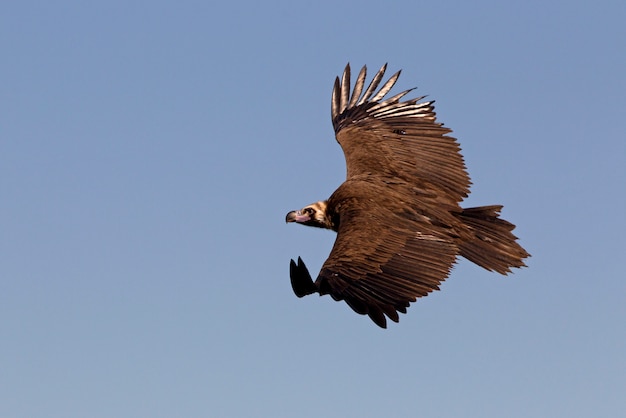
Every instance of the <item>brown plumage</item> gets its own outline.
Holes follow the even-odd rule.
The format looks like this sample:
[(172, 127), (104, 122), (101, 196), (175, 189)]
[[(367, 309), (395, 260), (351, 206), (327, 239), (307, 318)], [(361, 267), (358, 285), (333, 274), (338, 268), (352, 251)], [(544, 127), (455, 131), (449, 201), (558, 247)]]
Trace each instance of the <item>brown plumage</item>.
[(331, 116), (337, 140), (344, 151), (347, 168), (347, 179), (328, 199), (287, 214), (286, 221), (330, 229), (338, 232), (335, 244), (314, 283), (301, 258), (290, 263), (290, 276), (293, 289), (298, 298), (313, 293), (328, 294), (336, 300), (343, 300), (358, 314), (367, 314), (380, 327), (386, 328), (386, 317), (398, 323), (398, 312), (405, 313), (410, 303), (434, 290), (446, 279), (458, 254), (486, 269), (506, 274), (514, 267), (524, 267), (523, 259), (530, 256), (517, 242), (512, 232), (514, 225), (498, 217), (502, 206), (497, 205), (463, 209), (459, 204), (469, 193), (470, 180), (457, 141), (448, 135), (451, 131), (437, 122), (432, 101), (420, 102), (424, 97), (400, 101), (411, 89), (384, 100), (401, 73), (396, 73), (377, 91), (386, 69), (386, 63), (377, 73), (365, 91), (366, 66), (360, 72), (350, 95), (350, 65), (346, 66), (342, 79), (336, 78), (332, 96)]

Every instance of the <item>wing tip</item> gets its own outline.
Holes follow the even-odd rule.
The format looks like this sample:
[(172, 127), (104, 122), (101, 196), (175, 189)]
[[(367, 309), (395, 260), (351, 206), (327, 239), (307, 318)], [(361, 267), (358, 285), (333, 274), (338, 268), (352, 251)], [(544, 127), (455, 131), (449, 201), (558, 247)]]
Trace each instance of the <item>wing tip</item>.
[[(351, 70), (350, 64), (348, 62), (340, 78), (336, 76), (332, 94), (331, 109), (331, 119), (336, 134), (347, 123), (345, 119), (349, 119), (353, 122), (367, 117), (386, 118), (398, 116), (413, 117), (430, 117), (435, 121), (434, 100), (426, 102), (419, 102), (427, 96), (411, 99), (401, 102), (400, 99), (416, 88), (410, 88), (388, 99), (384, 99), (396, 84), (403, 70), (399, 70), (382, 83), (389, 63), (384, 63), (374, 75), (366, 89), (364, 89), (367, 66), (363, 66), (358, 75), (353, 88), (350, 84)], [(362, 111), (352, 111), (362, 106)]]
[(300, 298), (318, 291), (317, 287), (313, 281), (308, 270), (300, 256), (298, 260), (297, 264), (292, 258), (290, 262), (290, 277), (292, 288), (296, 296)]

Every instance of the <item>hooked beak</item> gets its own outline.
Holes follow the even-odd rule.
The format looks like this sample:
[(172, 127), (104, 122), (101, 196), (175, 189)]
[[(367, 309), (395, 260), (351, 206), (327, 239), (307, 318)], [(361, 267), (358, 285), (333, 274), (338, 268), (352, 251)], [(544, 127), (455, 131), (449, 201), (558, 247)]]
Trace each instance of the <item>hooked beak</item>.
[(286, 216), (286, 222), (289, 223), (291, 222), (302, 223), (306, 222), (310, 220), (310, 217), (307, 215), (302, 215), (300, 211), (290, 211)]

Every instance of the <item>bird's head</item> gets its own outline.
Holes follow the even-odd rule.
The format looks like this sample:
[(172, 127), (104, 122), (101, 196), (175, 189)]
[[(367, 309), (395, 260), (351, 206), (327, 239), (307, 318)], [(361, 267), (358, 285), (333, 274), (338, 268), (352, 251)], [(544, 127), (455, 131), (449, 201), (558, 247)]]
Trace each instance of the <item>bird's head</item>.
[(294, 222), (309, 226), (311, 226), (328, 229), (334, 229), (332, 220), (329, 217), (326, 210), (327, 208), (327, 201), (319, 201), (296, 211), (290, 211), (286, 216), (286, 223)]

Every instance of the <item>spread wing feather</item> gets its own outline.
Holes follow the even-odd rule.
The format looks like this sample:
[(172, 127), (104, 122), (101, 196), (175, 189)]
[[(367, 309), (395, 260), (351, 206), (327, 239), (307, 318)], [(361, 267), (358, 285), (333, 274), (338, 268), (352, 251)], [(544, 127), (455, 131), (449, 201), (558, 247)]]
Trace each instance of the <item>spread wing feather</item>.
[(347, 66), (343, 73), (341, 87), (340, 110), (342, 113), (347, 108), (350, 91), (350, 70)]
[[(368, 101), (371, 96), (378, 86), (387, 68), (387, 64), (384, 64), (374, 77), (370, 83), (367, 89), (362, 98), (358, 101), (357, 105), (359, 106)], [(361, 71), (366, 72), (366, 66), (365, 65)], [(332, 119), (334, 120), (336, 115), (332, 114)], [(349, 72), (349, 63), (347, 67)]]
[(361, 94), (363, 89), (366, 76), (366, 67), (363, 67), (359, 73), (352, 95), (350, 102), (347, 107), (354, 107), (356, 104)]

